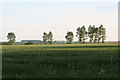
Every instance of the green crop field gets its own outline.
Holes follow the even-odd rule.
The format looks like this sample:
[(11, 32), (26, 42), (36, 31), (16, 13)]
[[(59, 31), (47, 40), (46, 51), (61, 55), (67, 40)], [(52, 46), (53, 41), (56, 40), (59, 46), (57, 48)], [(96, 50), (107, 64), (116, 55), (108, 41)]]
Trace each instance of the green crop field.
[(2, 77), (5, 78), (117, 78), (118, 76), (118, 43), (100, 43), (98, 44), (63, 44), (45, 45), (3, 45), (2, 48), (3, 70)]

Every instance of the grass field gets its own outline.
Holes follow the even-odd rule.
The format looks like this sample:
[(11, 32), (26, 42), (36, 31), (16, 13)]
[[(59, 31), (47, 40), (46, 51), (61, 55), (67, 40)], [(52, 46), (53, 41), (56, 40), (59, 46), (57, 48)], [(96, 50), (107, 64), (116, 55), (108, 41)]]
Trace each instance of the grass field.
[(2, 46), (3, 64), (3, 78), (117, 78), (118, 76), (118, 44), (116, 43), (100, 43), (98, 44), (64, 44), (46, 45), (6, 45)]

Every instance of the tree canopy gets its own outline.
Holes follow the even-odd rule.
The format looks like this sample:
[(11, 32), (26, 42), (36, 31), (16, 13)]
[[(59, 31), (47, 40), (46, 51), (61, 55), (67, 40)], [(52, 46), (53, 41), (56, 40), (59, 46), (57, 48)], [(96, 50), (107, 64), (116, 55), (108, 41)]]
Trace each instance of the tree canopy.
[(45, 31), (43, 34), (43, 41), (45, 44), (50, 43), (48, 44), (52, 44), (53, 36), (52, 32), (51, 31), (47, 34)]
[(73, 32), (70, 32), (68, 31), (66, 36), (65, 37), (67, 41), (68, 44), (71, 44), (73, 40), (74, 35)]
[(15, 44), (16, 39), (15, 41), (16, 37), (15, 35), (12, 31), (11, 33), (8, 33), (7, 37), (8, 41), (9, 39), (8, 44), (12, 45)]

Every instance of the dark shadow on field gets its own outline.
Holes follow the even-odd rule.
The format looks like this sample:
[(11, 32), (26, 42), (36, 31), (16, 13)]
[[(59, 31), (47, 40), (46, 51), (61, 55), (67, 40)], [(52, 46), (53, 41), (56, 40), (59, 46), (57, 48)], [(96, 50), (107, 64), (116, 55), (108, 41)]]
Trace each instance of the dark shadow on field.
[[(43, 48), (115, 48), (120, 47), (120, 46), (61, 46), (55, 47), (57, 46), (53, 47), (55, 46), (51, 46), (49, 47), (42, 47)], [(41, 48), (41, 47), (40, 47), (40, 48)]]
[[(39, 49), (25, 50), (27, 49), (13, 51), (15, 50), (7, 51), (3, 52), (3, 56), (2, 54), (3, 60), (3, 78), (117, 78), (118, 76), (118, 67), (117, 69), (118, 61), (118, 56), (117, 52), (119, 52), (115, 49), (111, 50), (112, 47), (106, 50), (99, 49), (93, 50), (94, 49), (86, 50), (48, 50), (42, 49), (44, 50)], [(73, 47), (73, 48), (77, 47), (78, 48), (83, 47), (87, 47), (85, 46), (72, 46), (68, 47), (68, 45), (66, 48), (70, 48)], [(99, 74), (99, 73), (102, 67), (103, 71), (104, 70), (106, 71), (100, 75)], [(61, 48), (65, 48), (66, 47), (59, 47)], [(88, 46), (87, 45), (88, 48), (92, 46)], [(53, 47), (49, 47), (47, 48), (51, 48)], [(115, 48), (118, 47), (117, 45)], [(96, 47), (95, 45), (94, 48)], [(38, 48), (40, 48), (39, 46)], [(55, 46), (54, 48), (56, 48)], [(29, 47), (28, 49), (30, 49)], [(111, 56), (112, 54), (112, 58)], [(106, 46), (105, 47), (106, 49)]]
[[(49, 51), (33, 52), (19, 52), (10, 54), (3, 54), (3, 78), (116, 78), (117, 76), (117, 62), (118, 64), (117, 54), (113, 54), (117, 52), (115, 51), (111, 52), (103, 51), (104, 52), (100, 51), (99, 52), (95, 51), (64, 51), (52, 51), (54, 50), (47, 52)], [(101, 69), (102, 67), (106, 72), (102, 74), (99, 77), (99, 72)], [(111, 63), (111, 61), (110, 56), (113, 55), (113, 59)], [(16, 75), (17, 73), (17, 77)]]

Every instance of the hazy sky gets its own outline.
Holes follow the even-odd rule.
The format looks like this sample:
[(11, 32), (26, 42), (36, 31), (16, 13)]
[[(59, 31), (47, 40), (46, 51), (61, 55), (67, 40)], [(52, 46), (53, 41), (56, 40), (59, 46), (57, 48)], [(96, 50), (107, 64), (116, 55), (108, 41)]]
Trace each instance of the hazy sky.
[[(8, 32), (13, 32), (15, 33), (17, 37), (17, 41), (24, 40), (42, 40), (43, 32), (47, 32), (52, 31), (52, 32), (54, 36), (54, 40), (65, 40), (65, 36), (68, 30), (69, 31), (73, 31), (74, 33), (74, 37), (76, 34), (76, 29), (80, 26), (85, 25), (87, 29), (89, 25), (96, 25), (98, 28), (102, 23), (107, 30), (107, 40), (118, 40), (118, 4), (117, 2), (113, 0), (109, 0), (109, 2), (104, 0), (100, 2), (93, 0), (84, 0), (74, 1), (70, 0), (72, 1), (65, 0), (65, 2), (63, 1), (59, 1), (59, 2), (52, 0), (52, 2), (45, 0), (47, 2), (41, 2), (36, 0), (34, 1), (29, 1), (25, 0), (25, 1), (16, 2), (13, 0), (11, 0), (11, 2), (6, 0), (6, 2), (3, 2), (1, 6), (0, 7), (0, 21), (2, 22), (1, 25), (2, 26), (0, 30), (2, 31), (2, 38), (0, 38), (0, 40), (7, 40), (7, 38), (6, 37)], [(75, 36), (74, 39), (75, 41), (78, 40)]]

